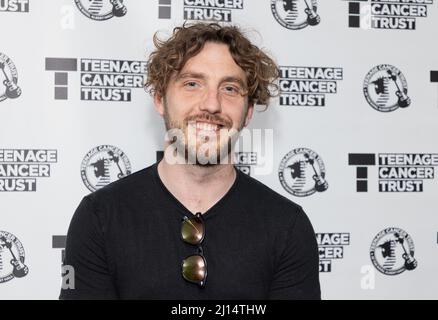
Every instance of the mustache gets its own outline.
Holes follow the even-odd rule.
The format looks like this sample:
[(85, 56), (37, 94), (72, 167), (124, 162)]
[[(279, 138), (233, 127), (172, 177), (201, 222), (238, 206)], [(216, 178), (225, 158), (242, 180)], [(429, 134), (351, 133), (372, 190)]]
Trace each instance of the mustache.
[(220, 116), (206, 113), (202, 113), (204, 114), (198, 114), (187, 117), (184, 121), (185, 126), (187, 126), (189, 122), (203, 121), (211, 122), (215, 123), (224, 127), (230, 128), (232, 127), (232, 123), (233, 122), (228, 119), (221, 117)]

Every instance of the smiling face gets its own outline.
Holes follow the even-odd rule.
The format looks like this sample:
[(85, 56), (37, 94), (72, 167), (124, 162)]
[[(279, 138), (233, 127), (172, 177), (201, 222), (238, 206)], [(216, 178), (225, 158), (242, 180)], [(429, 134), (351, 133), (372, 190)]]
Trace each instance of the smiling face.
[(155, 105), (157, 110), (164, 118), (167, 130), (180, 129), (184, 135), (185, 141), (175, 141), (181, 144), (185, 153), (185, 158), (198, 159), (200, 153), (217, 161), (221, 159), (220, 155), (228, 155), (231, 148), (229, 144), (232, 139), (224, 138), (224, 130), (230, 130), (235, 134), (248, 124), (252, 116), (253, 106), (248, 104), (246, 92), (247, 85), (245, 72), (233, 59), (226, 44), (207, 42), (199, 53), (188, 60), (180, 72), (173, 74), (170, 80), (164, 97), (155, 94)]

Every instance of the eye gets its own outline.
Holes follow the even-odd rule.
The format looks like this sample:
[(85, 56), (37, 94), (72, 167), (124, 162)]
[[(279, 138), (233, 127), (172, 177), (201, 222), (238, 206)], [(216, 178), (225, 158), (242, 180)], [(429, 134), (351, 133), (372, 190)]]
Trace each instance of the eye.
[(222, 87), (222, 91), (229, 95), (236, 95), (240, 94), (241, 91), (239, 87), (232, 85), (225, 85)]
[(188, 81), (184, 83), (184, 87), (191, 89), (193, 89), (199, 87), (199, 84), (197, 82), (193, 81)]

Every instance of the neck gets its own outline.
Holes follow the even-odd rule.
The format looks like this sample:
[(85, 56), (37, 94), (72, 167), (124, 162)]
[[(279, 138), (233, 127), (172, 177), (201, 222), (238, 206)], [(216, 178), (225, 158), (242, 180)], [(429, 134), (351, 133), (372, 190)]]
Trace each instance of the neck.
[(188, 209), (193, 213), (198, 212), (204, 213), (225, 195), (231, 187), (235, 180), (236, 176), (236, 172), (232, 163), (207, 166), (188, 164), (168, 164), (164, 157), (158, 165), (158, 173), (162, 182), (171, 193)]

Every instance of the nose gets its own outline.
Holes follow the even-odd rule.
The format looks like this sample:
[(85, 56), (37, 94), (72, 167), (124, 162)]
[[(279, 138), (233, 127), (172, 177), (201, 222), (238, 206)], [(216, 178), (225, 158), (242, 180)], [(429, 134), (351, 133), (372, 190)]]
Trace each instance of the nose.
[(209, 89), (206, 93), (204, 98), (200, 106), (200, 110), (208, 112), (213, 114), (222, 112), (221, 111), (221, 103), (219, 93), (217, 89)]

